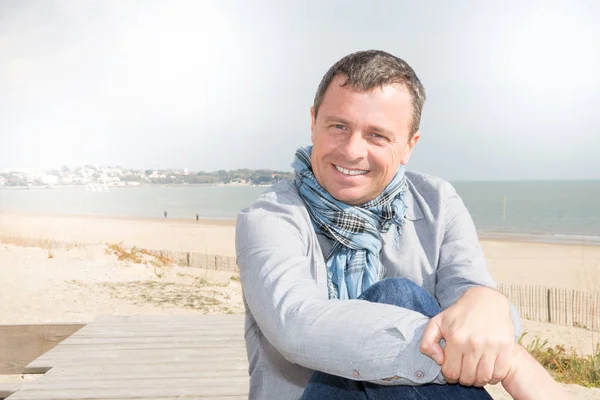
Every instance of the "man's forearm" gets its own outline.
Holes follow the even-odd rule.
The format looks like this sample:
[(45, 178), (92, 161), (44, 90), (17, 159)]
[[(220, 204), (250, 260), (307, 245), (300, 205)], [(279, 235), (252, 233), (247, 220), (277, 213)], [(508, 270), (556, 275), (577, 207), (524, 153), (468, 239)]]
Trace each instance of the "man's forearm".
[(539, 399), (550, 400), (563, 400), (571, 398), (564, 388), (554, 380), (546, 370), (521, 346), (517, 345), (514, 351), (512, 364), (508, 374), (502, 382), (503, 386), (510, 395), (516, 400), (535, 400)]

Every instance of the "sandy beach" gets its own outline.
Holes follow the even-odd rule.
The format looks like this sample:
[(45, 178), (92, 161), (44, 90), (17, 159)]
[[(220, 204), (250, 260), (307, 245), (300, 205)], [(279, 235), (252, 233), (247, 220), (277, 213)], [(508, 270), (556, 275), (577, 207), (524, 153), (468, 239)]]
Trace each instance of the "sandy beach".
[(117, 218), (106, 217), (65, 215), (65, 216), (0, 213), (0, 237), (21, 237), (87, 244), (104, 244), (108, 242), (116, 243), (121, 242), (127, 245), (159, 250), (188, 251), (229, 256), (235, 256), (234, 235), (235, 221), (227, 220), (187, 220), (169, 219)]
[[(123, 250), (132, 246), (155, 250), (172, 250), (234, 256), (234, 221), (209, 220), (187, 221), (168, 219), (147, 219), (11, 214), (0, 214), (0, 281), (4, 283), (0, 296), (0, 324), (90, 322), (100, 315), (113, 314), (126, 315), (216, 313), (242, 313), (244, 309), (237, 273), (211, 271), (167, 264), (149, 255), (142, 255), (142, 264), (126, 259), (121, 260), (106, 244), (122, 243)], [(555, 287), (600, 292), (600, 246), (589, 246), (483, 240), (482, 245), (492, 275), (498, 283)], [(600, 339), (600, 332), (523, 320), (527, 342), (538, 336), (553, 344), (560, 344), (577, 349), (580, 353), (589, 354)], [(577, 399), (600, 398), (600, 390), (571, 386), (570, 390)], [(495, 399), (508, 399), (499, 386), (490, 389)], [(48, 248), (48, 240), (73, 244), (60, 248)]]

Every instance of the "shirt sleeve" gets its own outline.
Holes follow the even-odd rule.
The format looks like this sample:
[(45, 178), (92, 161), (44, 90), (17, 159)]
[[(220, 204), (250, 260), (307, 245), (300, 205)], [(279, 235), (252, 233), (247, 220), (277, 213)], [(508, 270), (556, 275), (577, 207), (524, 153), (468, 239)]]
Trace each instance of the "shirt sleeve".
[[(441, 210), (444, 220), (444, 230), (442, 244), (440, 248), (439, 263), (437, 268), (435, 294), (443, 310), (455, 303), (470, 287), (481, 286), (496, 288), (496, 284), (489, 273), (473, 220), (463, 202), (450, 183), (446, 183), (442, 189), (442, 203)], [(519, 314), (514, 305), (510, 304), (510, 314), (515, 330), (515, 338), (519, 339), (522, 329)]]
[[(329, 300), (324, 292), (319, 289), (311, 274), (312, 270), (302, 229), (306, 230), (290, 206), (268, 198), (257, 201), (252, 208), (239, 214), (236, 229), (236, 251), (244, 297), (249, 309), (266, 339), (289, 361), (311, 369), (350, 379), (368, 381), (390, 385), (416, 385), (433, 382), (441, 383), (440, 367), (430, 358), (422, 354), (419, 349), (421, 337), (428, 321), (427, 317), (414, 311), (393, 306), (360, 300)], [(381, 381), (390, 377), (399, 377), (392, 381)]]

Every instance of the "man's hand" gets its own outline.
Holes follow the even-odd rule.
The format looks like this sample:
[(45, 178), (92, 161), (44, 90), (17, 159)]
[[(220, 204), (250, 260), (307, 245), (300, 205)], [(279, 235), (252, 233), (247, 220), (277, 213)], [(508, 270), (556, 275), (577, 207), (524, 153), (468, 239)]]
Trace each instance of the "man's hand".
[[(510, 318), (509, 302), (505, 296), (493, 289), (482, 287), (475, 287), (470, 289), (453, 305), (430, 320), (425, 330), (420, 346), (421, 352), (435, 360), (442, 368), (442, 374), (448, 383), (460, 383), (467, 386), (480, 386), (499, 383), (509, 372), (515, 342), (514, 335), (514, 327)], [(446, 340), (444, 350), (439, 343), (442, 338)]]

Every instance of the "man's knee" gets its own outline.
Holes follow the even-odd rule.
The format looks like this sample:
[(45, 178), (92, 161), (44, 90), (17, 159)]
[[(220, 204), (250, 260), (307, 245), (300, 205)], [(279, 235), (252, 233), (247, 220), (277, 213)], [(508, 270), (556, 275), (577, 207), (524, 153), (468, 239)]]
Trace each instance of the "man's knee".
[(436, 300), (430, 294), (417, 284), (406, 278), (387, 278), (373, 285), (362, 294), (359, 298), (368, 301), (393, 305), (413, 310), (424, 314), (431, 317), (440, 312), (439, 306)]

